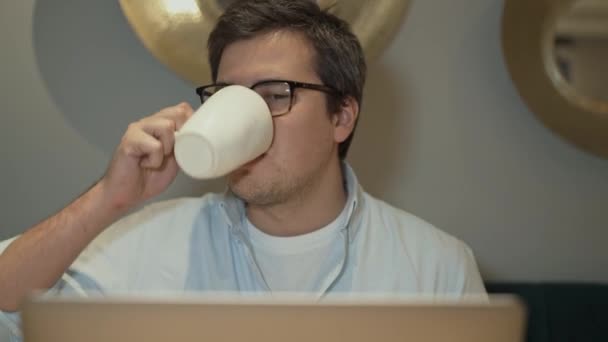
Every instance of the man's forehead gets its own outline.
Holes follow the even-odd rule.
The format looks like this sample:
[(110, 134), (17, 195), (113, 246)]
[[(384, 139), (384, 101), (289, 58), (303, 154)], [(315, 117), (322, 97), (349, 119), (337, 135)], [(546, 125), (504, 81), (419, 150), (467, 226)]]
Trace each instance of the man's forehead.
[(264, 33), (248, 39), (237, 41), (228, 45), (222, 54), (218, 71), (218, 82), (233, 83), (253, 83), (268, 79), (289, 79), (297, 76), (301, 77), (305, 74), (315, 73), (315, 69), (313, 64), (314, 50), (308, 40), (302, 33), (289, 31), (273, 31)]
[[(296, 49), (301, 53), (305, 51), (312, 54), (314, 51), (313, 44), (304, 33), (292, 30), (273, 30), (261, 32), (249, 38), (240, 39), (230, 43), (225, 47), (222, 56), (222, 60), (226, 52), (234, 49), (245, 50), (250, 50), (251, 53), (262, 53), (268, 51), (268, 53), (275, 54), (278, 52), (283, 52), (288, 53)], [(276, 50), (274, 51), (269, 51), (269, 49)]]

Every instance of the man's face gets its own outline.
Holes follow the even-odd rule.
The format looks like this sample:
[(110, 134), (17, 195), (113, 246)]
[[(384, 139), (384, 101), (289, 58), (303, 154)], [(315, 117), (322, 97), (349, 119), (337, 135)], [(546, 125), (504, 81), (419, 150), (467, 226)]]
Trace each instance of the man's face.
[[(337, 158), (337, 143), (335, 118), (327, 113), (326, 94), (318, 91), (297, 88), (294, 93), (292, 108), (289, 113), (273, 118), (274, 128), (274, 138), (270, 149), (263, 155), (228, 175), (229, 188), (238, 196), (251, 205), (268, 206), (283, 203), (314, 186), (319, 179), (324, 176), (329, 164)], [(273, 79), (290, 80), (309, 83), (322, 84), (313, 67), (314, 57), (314, 50), (305, 37), (297, 33), (285, 31), (264, 34), (248, 40), (238, 41), (229, 45), (224, 51), (219, 65), (217, 82), (243, 85), (249, 87), (259, 81)]]

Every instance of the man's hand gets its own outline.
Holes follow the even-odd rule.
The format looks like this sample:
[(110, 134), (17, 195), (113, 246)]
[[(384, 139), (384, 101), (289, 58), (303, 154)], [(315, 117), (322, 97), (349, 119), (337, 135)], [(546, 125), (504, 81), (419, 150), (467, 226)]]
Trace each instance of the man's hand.
[(161, 193), (170, 185), (177, 175), (178, 167), (173, 152), (175, 131), (179, 130), (194, 112), (188, 103), (182, 103), (176, 106), (165, 108), (157, 113), (129, 125), (129, 126), (113, 156), (112, 160), (106, 173), (100, 182), (110, 206), (122, 210), (127, 210)]
[(173, 107), (166, 108), (155, 114), (130, 125), (116, 151), (104, 177), (90, 189), (62, 210), (31, 228), (9, 245), (0, 256), (0, 311), (16, 311), (24, 297), (33, 290), (46, 289), (54, 285), (68, 268), (93, 239), (128, 210), (134, 206), (160, 193), (167, 188), (176, 176), (178, 169), (173, 153), (174, 134), (192, 114), (192, 108), (187, 104), (183, 103)]

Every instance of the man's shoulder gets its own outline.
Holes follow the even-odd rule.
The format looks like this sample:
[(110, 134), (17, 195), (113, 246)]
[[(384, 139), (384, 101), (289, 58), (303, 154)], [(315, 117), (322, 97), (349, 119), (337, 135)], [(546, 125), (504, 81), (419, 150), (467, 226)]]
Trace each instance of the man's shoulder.
[(141, 209), (129, 216), (129, 217), (142, 219), (147, 217), (156, 218), (169, 218), (176, 215), (189, 217), (190, 216), (195, 216), (201, 212), (211, 210), (223, 200), (225, 194), (213, 193), (208, 193), (200, 197), (183, 197), (155, 202), (148, 204)]
[(470, 250), (464, 242), (452, 235), (436, 227), (432, 224), (415, 215), (404, 210), (391, 205), (370, 195), (365, 193), (365, 201), (369, 209), (368, 213), (369, 217), (375, 224), (369, 228), (374, 229), (374, 234), (380, 234), (384, 238), (390, 239), (405, 248), (410, 256), (414, 258), (418, 257), (444, 259), (450, 259)]
[(101, 242), (104, 244), (121, 240), (138, 240), (142, 239), (144, 235), (148, 236), (153, 235), (164, 235), (176, 237), (182, 235), (187, 236), (195, 223), (203, 217), (213, 214), (217, 205), (223, 197), (223, 194), (210, 193), (200, 197), (184, 197), (150, 203), (138, 210), (124, 217), (110, 226), (96, 240), (97, 243)]
[(365, 200), (369, 209), (367, 220), (363, 222), (362, 229), (366, 230), (365, 239), (369, 240), (368, 246), (388, 258), (411, 266), (421, 291), (436, 293), (484, 293), (483, 287), (471, 249), (464, 242), (418, 217), (388, 204), (369, 195), (365, 195)]
[[(124, 266), (131, 260), (154, 257), (161, 254), (166, 250), (183, 252), (188, 245), (196, 227), (209, 227), (201, 217), (212, 215), (213, 209), (220, 200), (223, 195), (213, 194), (208, 194), (197, 198), (179, 198), (151, 203), (111, 225), (94, 240), (80, 255), (73, 267), (79, 270), (97, 274), (114, 274), (109, 269), (103, 272), (104, 268), (115, 267), (119, 260), (123, 260)], [(177, 252), (172, 252), (174, 259)]]

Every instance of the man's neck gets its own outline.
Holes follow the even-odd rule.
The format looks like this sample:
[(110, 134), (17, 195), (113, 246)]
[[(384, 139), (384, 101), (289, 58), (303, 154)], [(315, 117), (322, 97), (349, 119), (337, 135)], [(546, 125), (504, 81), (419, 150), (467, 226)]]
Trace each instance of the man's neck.
[(288, 201), (277, 205), (261, 207), (247, 206), (247, 216), (254, 226), (270, 235), (287, 237), (301, 235), (315, 231), (326, 226), (338, 217), (344, 208), (347, 197), (344, 187), (344, 177), (342, 173), (340, 160), (332, 163), (313, 185), (306, 191), (295, 196)]

